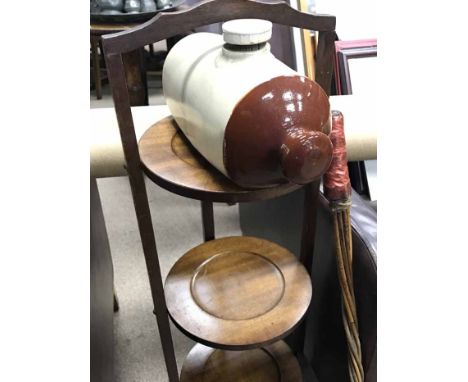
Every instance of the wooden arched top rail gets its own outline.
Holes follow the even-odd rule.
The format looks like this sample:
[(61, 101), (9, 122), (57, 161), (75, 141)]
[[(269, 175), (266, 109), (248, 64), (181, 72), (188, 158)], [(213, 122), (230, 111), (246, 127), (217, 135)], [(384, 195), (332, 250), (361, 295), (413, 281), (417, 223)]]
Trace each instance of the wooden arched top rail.
[(253, 0), (204, 0), (190, 8), (173, 12), (160, 12), (150, 20), (136, 27), (129, 30), (102, 36), (103, 44), (108, 55), (125, 53), (155, 42), (166, 39), (201, 26), (242, 18), (257, 18), (266, 19), (274, 23), (318, 31), (335, 31), (336, 20), (334, 16), (303, 13), (294, 9), (286, 1), (277, 1), (266, 3)]

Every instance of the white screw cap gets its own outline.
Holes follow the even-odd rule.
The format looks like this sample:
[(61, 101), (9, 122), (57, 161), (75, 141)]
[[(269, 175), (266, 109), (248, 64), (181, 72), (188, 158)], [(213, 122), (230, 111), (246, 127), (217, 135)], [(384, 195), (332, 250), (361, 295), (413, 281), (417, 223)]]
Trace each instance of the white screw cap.
[(259, 44), (270, 40), (272, 33), (272, 24), (270, 21), (258, 19), (238, 19), (225, 22), (222, 26), (224, 41), (227, 43), (235, 45), (250, 45)]

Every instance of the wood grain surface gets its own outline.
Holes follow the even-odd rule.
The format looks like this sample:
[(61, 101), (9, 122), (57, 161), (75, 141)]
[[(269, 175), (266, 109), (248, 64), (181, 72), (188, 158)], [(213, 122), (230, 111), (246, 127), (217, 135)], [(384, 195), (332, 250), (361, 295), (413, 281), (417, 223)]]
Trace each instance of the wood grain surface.
[(193, 348), (187, 357), (182, 368), (180, 382), (187, 382), (299, 382), (303, 381), (300, 367), (298, 362), (287, 345), (284, 342), (280, 341), (270, 345), (258, 349), (239, 351), (230, 351), (214, 349), (198, 344)]
[(286, 194), (302, 186), (289, 183), (262, 189), (246, 189), (236, 185), (201, 156), (185, 137), (178, 127), (173, 117), (167, 117), (151, 126), (143, 135), (139, 142), (139, 152), (143, 169), (147, 176), (163, 188), (180, 195), (196, 199), (217, 202), (245, 202), (268, 199)]
[(91, 23), (90, 26), (90, 31), (91, 35), (100, 35), (119, 32), (133, 28), (139, 25), (138, 23), (122, 24), (100, 23)]
[(311, 14), (295, 10), (285, 1), (273, 0), (268, 3), (259, 1), (247, 0), (203, 0), (188, 9), (174, 12), (160, 12), (152, 19), (128, 31), (124, 31), (114, 34), (110, 37), (106, 37), (107, 53), (123, 53), (134, 49), (140, 45), (146, 45), (173, 36), (182, 32), (187, 32), (198, 27), (234, 19), (251, 18), (258, 18), (268, 20), (274, 23), (319, 31), (331, 31), (335, 29), (336, 20), (334, 16), (327, 15)]
[(168, 311), (175, 324), (187, 335), (200, 343), (217, 348), (232, 350), (242, 350), (254, 348), (275, 342), (290, 333), (302, 319), (311, 301), (312, 289), (310, 278), (306, 270), (289, 251), (269, 241), (252, 237), (228, 237), (207, 242), (192, 249), (179, 259), (170, 271), (165, 283), (165, 292)]

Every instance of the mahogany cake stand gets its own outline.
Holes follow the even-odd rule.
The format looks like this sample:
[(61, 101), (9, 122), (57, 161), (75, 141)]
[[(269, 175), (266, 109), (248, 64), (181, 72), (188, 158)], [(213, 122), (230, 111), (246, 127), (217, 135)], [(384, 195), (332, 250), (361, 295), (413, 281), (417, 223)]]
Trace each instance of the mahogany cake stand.
[[(214, 229), (211, 235), (205, 235), (206, 242), (190, 250), (177, 261), (168, 274), (164, 288), (167, 310), (174, 324), (186, 335), (199, 343), (192, 350), (185, 361), (181, 375), (181, 381), (238, 381), (239, 375), (246, 377), (246, 369), (251, 374), (246, 381), (302, 381), (302, 375), (298, 362), (287, 345), (281, 341), (295, 329), (304, 317), (311, 302), (312, 288), (310, 277), (306, 269), (292, 253), (278, 245), (266, 240), (245, 236), (214, 239)], [(228, 203), (249, 202), (277, 197), (298, 189), (302, 186), (289, 183), (258, 189), (248, 189), (239, 187), (211, 165), (197, 152), (179, 129), (171, 115), (152, 125), (142, 136), (138, 146), (142, 169), (147, 176), (158, 185), (179, 195), (200, 200), (205, 203), (224, 202)], [(204, 224), (211, 223), (204, 212)]]
[[(240, 381), (297, 382), (302, 379), (297, 362), (287, 346), (279, 340), (293, 330), (304, 315), (311, 298), (311, 283), (305, 271), (311, 272), (315, 240), (316, 215), (320, 180), (304, 185), (301, 248), (298, 261), (285, 249), (265, 240), (241, 237), (214, 240), (213, 202), (235, 203), (260, 201), (284, 195), (301, 187), (293, 184), (283, 184), (261, 189), (247, 190), (235, 185), (198, 155), (178, 131), (173, 119), (169, 117), (153, 125), (137, 143), (131, 108), (131, 85), (126, 77), (124, 58), (126, 54), (158, 41), (185, 33), (191, 29), (237, 18), (261, 18), (286, 26), (318, 31), (315, 80), (329, 95), (332, 81), (336, 17), (298, 12), (283, 1), (268, 3), (256, 0), (204, 0), (187, 9), (176, 12), (160, 12), (158, 16), (130, 30), (101, 37), (132, 194), (165, 362), (170, 382), (187, 381)], [(174, 266), (166, 282), (166, 292), (163, 285), (156, 242), (143, 172), (158, 185), (176, 194), (201, 201), (205, 243), (187, 252)], [(198, 343), (189, 354), (179, 375), (169, 323), (168, 311), (176, 323), (186, 334), (216, 348), (212, 350)], [(291, 347), (303, 361), (305, 321), (293, 332)], [(195, 326), (201, 317), (206, 317), (211, 326), (205, 325)]]

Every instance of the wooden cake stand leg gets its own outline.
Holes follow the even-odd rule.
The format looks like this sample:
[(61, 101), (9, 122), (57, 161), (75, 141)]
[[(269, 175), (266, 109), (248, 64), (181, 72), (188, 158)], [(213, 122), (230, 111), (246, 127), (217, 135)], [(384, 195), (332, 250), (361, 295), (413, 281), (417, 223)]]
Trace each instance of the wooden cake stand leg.
[(179, 377), (168, 316), (160, 267), (151, 217), (143, 174), (139, 168), (134, 171), (129, 171), (129, 177), (132, 188), (135, 208), (148, 272), (154, 307), (157, 322), (167, 370), (170, 382), (179, 382)]
[(214, 220), (213, 203), (208, 201), (201, 201), (202, 214), (203, 232), (205, 242), (215, 239)]
[(179, 377), (173, 343), (167, 310), (162, 278), (151, 217), (146, 189), (143, 174), (139, 168), (132, 169), (128, 166), (129, 176), (138, 223), (150, 284), (154, 307), (154, 312), (156, 316), (161, 342), (167, 370), (170, 382), (179, 382)]
[[(320, 181), (316, 181), (309, 184), (304, 187), (304, 202), (301, 244), (300, 261), (308, 271), (312, 279), (312, 272), (313, 254), (315, 242), (316, 222), (317, 212)], [(296, 355), (299, 355), (303, 353), (306, 333), (306, 320), (308, 315), (306, 312), (306, 318), (292, 334), (288, 337), (287, 342)]]
[(132, 119), (130, 105), (130, 97), (127, 87), (125, 72), (124, 61), (121, 55), (106, 55), (109, 77), (114, 79), (111, 84), (113, 96), (124, 152), (136, 215), (149, 279), (154, 308), (167, 370), (170, 382), (179, 382), (179, 377), (173, 344), (162, 279), (156, 244), (144, 177), (140, 165), (140, 158), (138, 150), (138, 146)]
[(123, 61), (125, 68), (126, 78), (130, 100), (130, 106), (148, 106), (148, 95), (146, 74), (146, 70), (144, 66), (143, 49), (138, 49), (133, 51), (123, 54)]
[[(312, 272), (313, 254), (315, 242), (315, 233), (320, 181), (316, 181), (309, 184), (304, 187), (305, 193), (303, 216), (303, 227), (302, 231), (300, 261), (309, 272), (313, 283)], [(328, 96), (330, 95), (334, 52), (334, 43), (337, 39), (336, 31), (323, 31), (319, 32), (318, 43), (316, 57), (316, 67), (315, 80), (326, 92)], [(306, 322), (305, 319), (292, 335), (288, 337), (287, 342), (295, 353), (299, 355), (303, 353), (306, 331)]]

